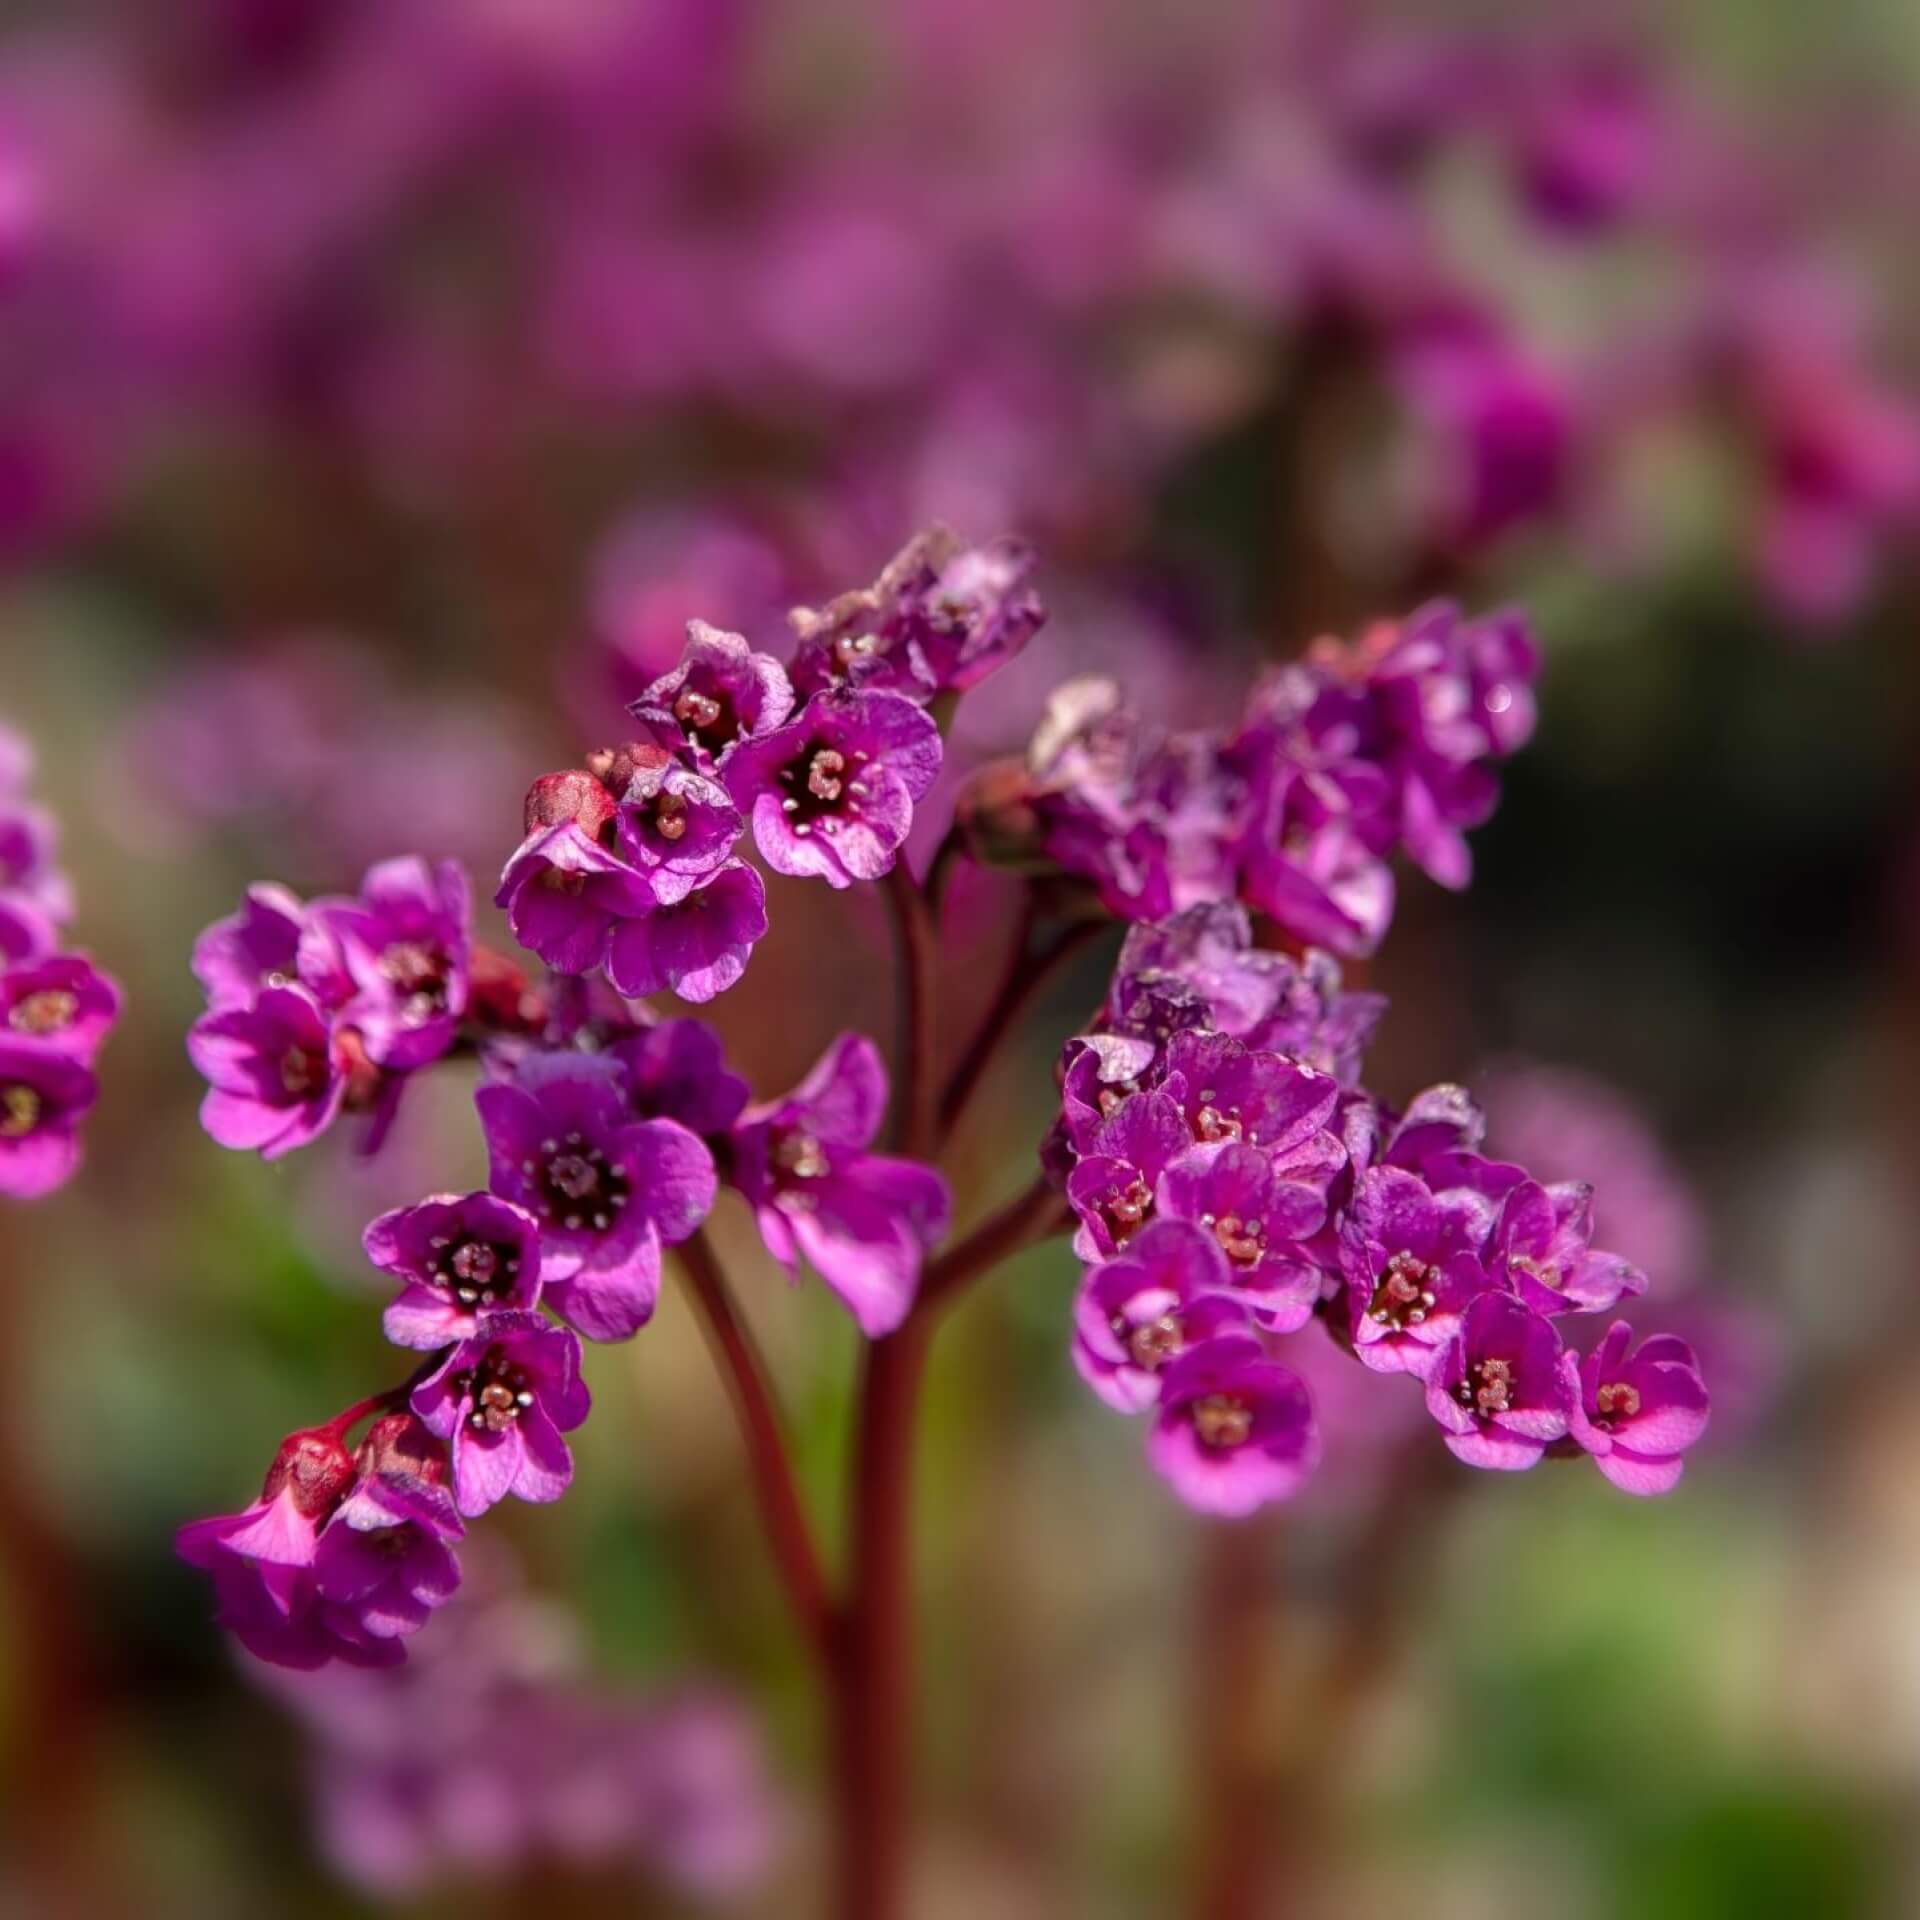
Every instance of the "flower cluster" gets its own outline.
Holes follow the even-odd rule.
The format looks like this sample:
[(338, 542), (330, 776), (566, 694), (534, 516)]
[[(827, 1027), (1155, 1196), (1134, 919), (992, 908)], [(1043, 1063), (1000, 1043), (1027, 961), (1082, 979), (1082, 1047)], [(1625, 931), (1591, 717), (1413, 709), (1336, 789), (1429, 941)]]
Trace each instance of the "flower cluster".
[(1294, 939), (1350, 955), (1372, 952), (1391, 921), (1395, 889), (1387, 858), (1402, 850), (1442, 885), (1464, 887), (1472, 870), (1463, 830), (1486, 821), (1499, 798), (1494, 765), (1524, 744), (1533, 730), (1539, 655), (1523, 620), (1510, 613), (1473, 621), (1442, 602), (1369, 632), (1351, 648), (1326, 640), (1258, 685), (1234, 731), (1168, 736), (1129, 707), (1115, 682), (1094, 677), (1070, 683), (1054, 695), (1023, 767), (990, 767), (977, 776), (965, 805), (980, 856), (1051, 865), (1094, 886), (1106, 910), (1130, 921), (1154, 921), (1194, 905), (1239, 897)]
[(56, 829), (50, 816), (26, 797), (33, 759), (24, 741), (0, 726), (0, 1195), (35, 1199), (67, 1183), (80, 1163), (82, 1125), (98, 1097), (93, 1065), (120, 1012), (120, 989), (85, 956), (64, 946), (64, 929), (73, 912), (72, 888), (57, 861)]
[(678, 1688), (664, 1695), (636, 1695), (590, 1683), (577, 1626), (561, 1607), (526, 1593), (505, 1553), (494, 1552), (436, 1623), (436, 1631), (403, 1668), (371, 1672), (336, 1666), (316, 1673), (255, 1669), (311, 1734), (315, 1793), (323, 1847), (340, 1872), (377, 1895), (399, 1898), (482, 1865), (497, 1875), (536, 1861), (562, 1861), (582, 1871), (639, 1870), (692, 1897), (725, 1898), (752, 1888), (771, 1866), (781, 1823), (757, 1728), (741, 1704), (717, 1687)]
[(1413, 1376), (1452, 1453), (1477, 1468), (1527, 1469), (1547, 1453), (1588, 1455), (1614, 1484), (1639, 1495), (1669, 1491), (1708, 1419), (1708, 1397), (1691, 1349), (1665, 1334), (1634, 1347), (1628, 1323), (1614, 1320), (1584, 1359), (1561, 1336), (1567, 1317), (1608, 1313), (1647, 1282), (1625, 1259), (1592, 1246), (1592, 1188), (1579, 1182), (1544, 1183), (1484, 1153), (1484, 1118), (1462, 1088), (1433, 1087), (1397, 1111), (1359, 1085), (1360, 1055), (1382, 1003), (1343, 991), (1336, 963), (1316, 950), (1298, 958), (1257, 948), (1243, 910), (1221, 904), (1194, 907), (1129, 934), (1097, 1030), (1069, 1042), (1062, 1066), (1062, 1112), (1047, 1154), (1079, 1224), (1074, 1247), (1089, 1268), (1074, 1311), (1074, 1359), (1090, 1387), (1118, 1411), (1153, 1414), (1150, 1459), (1190, 1506), (1235, 1516), (1290, 1495), (1314, 1465), (1319, 1445), (1304, 1384), (1274, 1356), (1274, 1342), (1314, 1323), (1370, 1372)]

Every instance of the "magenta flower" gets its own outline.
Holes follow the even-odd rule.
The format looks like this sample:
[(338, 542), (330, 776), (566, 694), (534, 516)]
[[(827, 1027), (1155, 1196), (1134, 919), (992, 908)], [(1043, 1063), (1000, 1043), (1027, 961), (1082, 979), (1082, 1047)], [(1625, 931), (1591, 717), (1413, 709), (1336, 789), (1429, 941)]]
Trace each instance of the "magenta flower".
[(1278, 781), (1262, 830), (1247, 846), (1242, 891), (1246, 900), (1296, 938), (1348, 956), (1366, 956), (1377, 947), (1391, 921), (1395, 898), (1394, 876), (1369, 845), (1363, 821), (1346, 792), (1332, 811), (1326, 804), (1326, 781), (1314, 785), (1295, 773)]
[(366, 1228), (363, 1245), (373, 1266), (404, 1281), (401, 1293), (387, 1308), (382, 1322), (387, 1338), (398, 1346), (425, 1351), (472, 1337), (489, 1314), (537, 1307), (542, 1283), (539, 1224), (525, 1210), (486, 1192), (463, 1196), (442, 1195), (381, 1215)]
[(0, 1037), (0, 1193), (24, 1200), (43, 1196), (69, 1181), (80, 1162), (80, 1126), (97, 1099), (98, 1084), (88, 1067), (66, 1053), (32, 1039)]
[(1024, 544), (1004, 538), (976, 548), (942, 527), (920, 534), (889, 563), (873, 586), (844, 594), (820, 609), (799, 609), (789, 616), (799, 642), (792, 667), (793, 685), (805, 697), (839, 684), (894, 693), (919, 701), (972, 687), (1023, 650), (1046, 616), (1028, 581), (1034, 557)]
[(460, 1583), (460, 1567), (451, 1546), (465, 1532), (452, 1500), (442, 1488), (417, 1475), (381, 1472), (364, 1477), (331, 1516), (319, 1536), (312, 1563), (315, 1589), (324, 1608), (350, 1617), (360, 1632), (373, 1640), (394, 1640), (418, 1631), (432, 1612), (452, 1598)]
[(1137, 1235), (1125, 1253), (1088, 1273), (1075, 1302), (1073, 1359), (1085, 1382), (1109, 1405), (1124, 1413), (1142, 1412), (1158, 1399), (1161, 1371), (1185, 1349), (1221, 1335), (1248, 1332), (1247, 1310), (1232, 1293), (1233, 1279), (1219, 1243), (1209, 1231), (1191, 1222), (1170, 1220), (1155, 1224)]
[(267, 986), (250, 1004), (210, 1013), (195, 1024), (187, 1041), (190, 1057), (210, 1088), (201, 1105), (201, 1125), (220, 1146), (258, 1151), (267, 1159), (279, 1158), (323, 1134), (340, 1111), (348, 1081), (331, 1026), (311, 994), (296, 986)]
[(91, 1066), (118, 1016), (122, 999), (117, 984), (82, 955), (63, 954), (0, 970), (0, 1026), (8, 1037), (40, 1043)]
[(1310, 1319), (1323, 1288), (1322, 1270), (1299, 1243), (1317, 1233), (1327, 1220), (1326, 1189), (1280, 1176), (1269, 1157), (1251, 1145), (1229, 1144), (1213, 1155), (1185, 1155), (1160, 1178), (1156, 1200), (1161, 1223), (1190, 1222), (1202, 1229), (1226, 1259), (1231, 1293), (1260, 1326), (1278, 1334), (1295, 1331)]
[(1267, 1358), (1257, 1341), (1228, 1334), (1188, 1349), (1169, 1363), (1160, 1379), (1159, 1409), (1148, 1444), (1149, 1461), (1189, 1508), (1219, 1516), (1237, 1519), (1294, 1494), (1318, 1461), (1319, 1441), (1306, 1388), (1293, 1372)]
[(574, 1334), (534, 1313), (513, 1312), (489, 1316), (475, 1336), (458, 1345), (435, 1373), (414, 1390), (410, 1405), (430, 1431), (450, 1445), (455, 1501), (461, 1514), (475, 1518), (508, 1496), (539, 1504), (559, 1499), (572, 1481), (572, 1457), (563, 1435), (581, 1426), (590, 1409), (590, 1395), (580, 1376), (580, 1346)]
[(1176, 1035), (1167, 1050), (1165, 1091), (1180, 1107), (1194, 1143), (1206, 1150), (1241, 1141), (1283, 1158), (1309, 1142), (1333, 1115), (1340, 1090), (1332, 1078), (1286, 1056), (1254, 1050), (1224, 1034), (1187, 1032)]
[(742, 743), (768, 736), (784, 724), (794, 708), (794, 692), (785, 669), (770, 656), (754, 651), (743, 637), (695, 620), (688, 623), (686, 648), (679, 665), (648, 688), (629, 710), (646, 724), (664, 747), (687, 754), (690, 764), (704, 773), (720, 770)]
[(942, 760), (940, 729), (922, 709), (897, 694), (834, 690), (816, 695), (789, 726), (738, 747), (726, 768), (726, 782), (736, 804), (751, 818), (757, 846), (776, 872), (821, 878), (837, 888), (884, 876), (892, 867), (912, 825), (914, 806), (932, 786)]
[(938, 1173), (916, 1162), (867, 1152), (882, 1123), (888, 1098), (887, 1072), (871, 1039), (843, 1033), (791, 1094), (745, 1111), (732, 1136), (730, 1179), (753, 1209), (767, 1250), (792, 1274), (803, 1257), (847, 1306), (865, 1335), (879, 1338), (899, 1325), (914, 1301), (925, 1256), (946, 1232), (950, 1213), (949, 1189)]
[(0, 964), (11, 965), (48, 956), (56, 950), (60, 941), (59, 929), (38, 907), (22, 896), (0, 894)]
[(1177, 1159), (1194, 1150), (1193, 1135), (1178, 1102), (1165, 1092), (1148, 1091), (1125, 1100), (1095, 1132), (1088, 1151), (1070, 1173), (1065, 1192), (1080, 1222), (1073, 1245), (1078, 1258), (1090, 1264), (1119, 1253), (1154, 1214), (1160, 1180)]
[(627, 1095), (633, 1112), (640, 1117), (672, 1119), (709, 1141), (728, 1134), (751, 1098), (748, 1082), (728, 1069), (720, 1039), (703, 1021), (689, 1018), (664, 1021), (613, 1042), (607, 1050), (623, 1070)]
[(1359, 1178), (1339, 1239), (1339, 1260), (1347, 1291), (1349, 1329), (1358, 1359), (1377, 1372), (1408, 1372), (1427, 1379), (1458, 1330), (1462, 1314), (1491, 1284), (1479, 1257), (1492, 1217), (1479, 1196), (1433, 1192), (1420, 1177), (1397, 1167), (1372, 1167)]
[(572, 820), (532, 830), (506, 866), (494, 903), (506, 910), (515, 939), (561, 974), (585, 974), (602, 965), (613, 931), (622, 920), (650, 911), (653, 899), (639, 870), (619, 854), (603, 846)]
[(466, 877), (457, 862), (444, 861), (434, 866), (415, 856), (381, 862), (366, 874), (358, 901), (316, 902), (309, 914), (338, 941), (355, 991), (341, 1018), (360, 1032), (368, 1055), (380, 1067), (414, 1070), (442, 1056), (452, 1047), (470, 993), (471, 907)]
[(523, 1062), (513, 1083), (482, 1086), (475, 1098), (489, 1148), (492, 1190), (541, 1222), (543, 1298), (589, 1339), (627, 1339), (651, 1318), (659, 1293), (662, 1245), (682, 1242), (700, 1225), (712, 1208), (717, 1183), (711, 1152), (695, 1135), (671, 1120), (634, 1120), (618, 1063), (595, 1056), (533, 1055)]
[(0, 892), (25, 900), (58, 925), (73, 916), (72, 887), (56, 863), (57, 831), (51, 816), (36, 806), (0, 797)]
[(720, 782), (678, 764), (664, 748), (635, 748), (629, 752), (634, 769), (621, 797), (618, 817), (619, 852), (645, 875), (649, 894), (657, 904), (671, 907), (727, 862), (745, 824)]
[[(207, 928), (195, 944), (192, 961), (193, 972), (206, 990), (210, 1009), (216, 1012), (249, 1005), (264, 985), (303, 984), (325, 1001), (324, 983), (303, 977), (300, 965), (307, 915), (304, 903), (287, 889), (269, 882), (248, 887), (238, 913)], [(338, 978), (340, 969), (331, 965), (325, 971), (329, 980)]]
[(1584, 1363), (1570, 1351), (1560, 1361), (1572, 1437), (1613, 1485), (1638, 1496), (1668, 1493), (1682, 1478), (1684, 1452), (1704, 1436), (1711, 1404), (1692, 1347), (1674, 1335), (1650, 1336), (1630, 1355), (1632, 1328), (1617, 1320)]
[(1473, 1301), (1425, 1378), (1428, 1411), (1446, 1431), (1446, 1445), (1465, 1464), (1499, 1471), (1532, 1468), (1549, 1444), (1564, 1437), (1569, 1429), (1570, 1403), (1561, 1365), (1563, 1348), (1552, 1324), (1506, 1292), (1485, 1292)]
[(1504, 1279), (1524, 1302), (1538, 1313), (1601, 1312), (1612, 1308), (1622, 1297), (1645, 1292), (1646, 1276), (1620, 1256), (1591, 1248), (1593, 1189), (1584, 1183), (1572, 1182), (1545, 1187), (1526, 1179), (1507, 1191), (1487, 1252), (1488, 1271)]
[(743, 977), (753, 948), (768, 930), (764, 883), (756, 870), (743, 861), (731, 860), (671, 899), (661, 895), (650, 913), (614, 924), (605, 959), (607, 978), (619, 993), (638, 999), (668, 989), (690, 1003), (704, 1004), (736, 984)]

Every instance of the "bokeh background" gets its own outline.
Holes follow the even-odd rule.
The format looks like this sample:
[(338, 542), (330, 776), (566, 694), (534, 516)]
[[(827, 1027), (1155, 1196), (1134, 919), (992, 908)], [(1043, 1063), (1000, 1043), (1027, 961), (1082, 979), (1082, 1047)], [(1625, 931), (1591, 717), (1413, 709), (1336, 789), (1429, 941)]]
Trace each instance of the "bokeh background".
[[(176, 1523), (245, 1500), (278, 1438), (389, 1375), (357, 1229), (379, 1208), (478, 1180), (483, 1156), (458, 1074), (417, 1091), (386, 1154), (362, 1166), (337, 1137), (274, 1169), (208, 1144), (184, 1054), (191, 937), (258, 876), (336, 892), (389, 852), (460, 856), (485, 887), (514, 840), (526, 781), (608, 737), (695, 614), (775, 640), (784, 606), (863, 582), (925, 520), (1034, 540), (1052, 620), (1017, 668), (962, 710), (958, 760), (1017, 746), (1050, 684), (1100, 667), (1175, 720), (1229, 711), (1256, 665), (1441, 592), (1531, 607), (1548, 653), (1541, 720), (1458, 898), (1414, 877), (1370, 981), (1394, 997), (1368, 1080), (1391, 1098), (1456, 1077), (1487, 1095), (1498, 1147), (1600, 1183), (1600, 1236), (1653, 1269), (1659, 1318), (1697, 1341), (1716, 1387), (1715, 1430), (1673, 1499), (1631, 1503), (1570, 1468), (1504, 1483), (1425, 1463), (1327, 1368), (1328, 1464), (1310, 1495), (1232, 1550), (1173, 1504), (1067, 1364), (1068, 1255), (1034, 1253), (968, 1300), (939, 1349), (921, 1456), (926, 1778), (919, 1912), (1129, 1918), (1185, 1911), (1207, 1770), (1248, 1741), (1288, 1914), (1871, 1915), (1920, 1912), (1920, 1182), (1919, 388), (1920, 16), (1898, 0), (1596, 10), (1082, 0), (8, 0), (0, 37), (0, 715), (36, 741), (90, 948), (129, 990), (82, 1179), (49, 1205), (1, 1211), (0, 1901), (21, 1914), (312, 1916), (704, 1911), (670, 1861), (516, 1848), (484, 1817), (369, 1826), (342, 1720), (246, 1675), (169, 1546)], [(495, 1516), (527, 1590), (507, 1638), (646, 1719), (698, 1689), (762, 1742), (769, 1784), (718, 1882), (746, 1914), (814, 1912), (821, 1858), (819, 1713), (757, 1537), (726, 1404), (682, 1300), (629, 1348), (595, 1351), (577, 1489), (560, 1508)], [(749, 980), (712, 1011), (760, 1092), (782, 1089), (842, 1024), (885, 1025), (892, 961), (872, 904), (784, 883)], [(853, 1337), (821, 1289), (788, 1290), (725, 1202), (717, 1231), (778, 1374), (822, 1526), (834, 1537)], [(1025, 1182), (1058, 1044), (1099, 991), (1109, 946), (1058, 987), (987, 1090), (951, 1169), (969, 1211)], [(982, 879), (959, 894), (948, 963), (962, 1006), (1006, 935), (1005, 892)], [(1232, 1726), (1204, 1682), (1223, 1641), (1255, 1653)], [(448, 1723), (448, 1742), (513, 1742), (508, 1715)]]

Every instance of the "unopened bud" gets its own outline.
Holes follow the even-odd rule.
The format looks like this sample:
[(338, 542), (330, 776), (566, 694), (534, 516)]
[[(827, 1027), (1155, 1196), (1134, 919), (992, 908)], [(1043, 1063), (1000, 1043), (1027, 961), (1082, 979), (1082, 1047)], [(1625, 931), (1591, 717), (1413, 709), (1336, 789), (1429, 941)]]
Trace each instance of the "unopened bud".
[(384, 1415), (373, 1423), (358, 1448), (357, 1461), (360, 1472), (368, 1476), (381, 1473), (398, 1474), (440, 1485), (446, 1478), (445, 1450), (413, 1413), (402, 1411)]
[(296, 1509), (306, 1518), (319, 1519), (332, 1512), (358, 1477), (354, 1460), (340, 1435), (320, 1428), (292, 1433), (282, 1443), (264, 1483), (262, 1498), (270, 1502), (289, 1489)]
[(579, 825), (594, 840), (613, 822), (617, 809), (613, 794), (596, 774), (583, 768), (544, 775), (532, 784), (525, 799), (524, 830), (528, 835), (569, 822)]

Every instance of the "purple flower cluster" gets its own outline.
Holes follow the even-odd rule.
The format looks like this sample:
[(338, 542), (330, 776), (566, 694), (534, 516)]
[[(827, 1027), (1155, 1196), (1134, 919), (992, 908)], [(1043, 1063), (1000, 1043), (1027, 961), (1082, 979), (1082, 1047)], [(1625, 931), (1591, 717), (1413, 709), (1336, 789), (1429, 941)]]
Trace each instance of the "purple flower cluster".
[(1358, 1084), (1359, 1057), (1382, 1003), (1343, 991), (1334, 962), (1313, 950), (1300, 959), (1259, 949), (1241, 908), (1198, 905), (1129, 934), (1097, 1029), (1070, 1042), (1062, 1064), (1062, 1112), (1045, 1156), (1078, 1220), (1075, 1249), (1088, 1268), (1074, 1315), (1074, 1359), (1089, 1386), (1117, 1411), (1153, 1414), (1149, 1459), (1189, 1506), (1235, 1516), (1290, 1495), (1314, 1466), (1319, 1444), (1305, 1385), (1274, 1356), (1274, 1341), (1314, 1324), (1365, 1369), (1416, 1378), (1449, 1449), (1470, 1466), (1530, 1468), (1546, 1453), (1591, 1455), (1612, 1483), (1642, 1495), (1670, 1490), (1707, 1422), (1708, 1400), (1692, 1351), (1670, 1335), (1631, 1348), (1630, 1328), (1617, 1320), (1584, 1360), (1562, 1340), (1568, 1316), (1608, 1313), (1647, 1283), (1627, 1260), (1592, 1246), (1592, 1189), (1576, 1181), (1542, 1185), (1518, 1166), (1486, 1157), (1482, 1114), (1460, 1087), (1431, 1088), (1397, 1112)]
[(680, 1686), (658, 1696), (614, 1689), (588, 1672), (578, 1624), (557, 1604), (525, 1592), (512, 1562), (497, 1550), (478, 1560), (469, 1581), (404, 1667), (375, 1671), (339, 1666), (311, 1673), (258, 1669), (274, 1696), (291, 1707), (309, 1732), (320, 1840), (332, 1864), (351, 1881), (386, 1899), (422, 1894), (440, 1881), (558, 1861), (582, 1873), (639, 1871), (692, 1898), (721, 1899), (752, 1891), (773, 1864), (783, 1823), (756, 1724), (738, 1700), (714, 1686)]
[(1132, 921), (1154, 921), (1198, 904), (1239, 897), (1297, 941), (1352, 955), (1371, 953), (1391, 921), (1395, 892), (1387, 857), (1399, 849), (1445, 886), (1462, 888), (1471, 876), (1464, 830), (1487, 820), (1499, 798), (1494, 766), (1530, 738), (1539, 655), (1523, 620), (1511, 613), (1470, 620), (1451, 604), (1435, 603), (1401, 623), (1378, 626), (1350, 649), (1328, 641), (1259, 684), (1233, 732), (1167, 736), (1129, 708), (1116, 684), (1099, 678), (1072, 682), (1055, 693), (1021, 772), (997, 766), (977, 776), (968, 813), (979, 855), (1052, 866), (1095, 887), (1106, 910)]
[(98, 1097), (93, 1065), (121, 1010), (119, 987), (85, 956), (64, 946), (64, 926), (73, 914), (72, 888), (57, 859), (56, 828), (50, 816), (26, 797), (33, 761), (25, 741), (0, 726), (0, 1195), (29, 1200), (50, 1193), (71, 1179), (81, 1159), (81, 1127)]
[(941, 732), (927, 704), (972, 686), (1022, 649), (1044, 617), (1028, 581), (1032, 556), (1011, 540), (975, 547), (939, 529), (916, 537), (869, 587), (792, 616), (799, 646), (790, 668), (737, 635), (691, 620), (683, 656), (631, 705), (650, 738), (590, 755), (584, 768), (542, 777), (527, 795), (524, 841), (506, 866), (497, 896), (520, 942), (561, 974), (601, 973), (617, 992), (633, 999), (668, 990), (697, 1005), (736, 985), (768, 924), (764, 882), (737, 850), (749, 828), (761, 858), (777, 874), (821, 878), (837, 890), (890, 872), (942, 763)]

